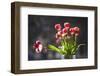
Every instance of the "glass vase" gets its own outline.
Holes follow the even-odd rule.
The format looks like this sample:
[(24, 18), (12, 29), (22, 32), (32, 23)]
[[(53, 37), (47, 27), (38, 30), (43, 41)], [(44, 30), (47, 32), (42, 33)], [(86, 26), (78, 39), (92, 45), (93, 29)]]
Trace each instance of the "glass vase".
[(76, 55), (61, 55), (61, 59), (76, 59)]

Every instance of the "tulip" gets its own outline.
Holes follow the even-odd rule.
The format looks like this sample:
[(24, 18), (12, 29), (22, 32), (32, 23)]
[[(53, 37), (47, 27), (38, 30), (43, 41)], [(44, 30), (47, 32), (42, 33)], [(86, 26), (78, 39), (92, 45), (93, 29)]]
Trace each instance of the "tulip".
[(62, 31), (58, 31), (57, 33), (58, 35), (62, 35), (64, 33)]
[(63, 28), (62, 31), (63, 33), (67, 33), (67, 29), (65, 28)]
[(76, 27), (74, 27), (75, 32), (75, 36), (78, 36), (80, 31), (80, 28)]
[(43, 46), (39, 40), (38, 40), (34, 43), (33, 48), (35, 49), (36, 53), (40, 53), (42, 51), (43, 47)]
[(62, 37), (64, 37), (68, 34), (68, 30), (65, 28), (63, 28), (62, 31)]
[(58, 32), (59, 31), (61, 30), (61, 25), (59, 24), (55, 24), (55, 28)]
[(74, 27), (74, 29), (77, 33), (78, 32), (81, 30), (77, 27)]
[(74, 35), (75, 33), (75, 32), (74, 28), (70, 28), (70, 30), (69, 30), (71, 35)]
[(69, 29), (71, 25), (69, 24), (71, 23), (66, 22), (65, 24), (64, 22), (64, 27), (67, 29)]
[(62, 35), (62, 31), (58, 31), (56, 34), (56, 38), (57, 38), (61, 39)]

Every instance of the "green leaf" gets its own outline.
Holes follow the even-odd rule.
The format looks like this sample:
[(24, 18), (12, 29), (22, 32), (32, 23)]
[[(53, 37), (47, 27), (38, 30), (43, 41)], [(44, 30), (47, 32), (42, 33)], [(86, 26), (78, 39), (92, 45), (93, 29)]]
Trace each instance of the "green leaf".
[(75, 54), (80, 47), (81, 46), (86, 45), (84, 44), (79, 44), (79, 45), (74, 47), (72, 51), (72, 54)]
[(48, 49), (49, 49), (53, 51), (57, 52), (61, 54), (63, 54), (62, 50), (53, 45), (48, 45)]
[(75, 54), (77, 50), (77, 46), (75, 46), (72, 48), (72, 52), (70, 53)]
[(81, 46), (86, 45), (84, 44), (79, 44), (76, 49), (77, 51), (80, 47)]

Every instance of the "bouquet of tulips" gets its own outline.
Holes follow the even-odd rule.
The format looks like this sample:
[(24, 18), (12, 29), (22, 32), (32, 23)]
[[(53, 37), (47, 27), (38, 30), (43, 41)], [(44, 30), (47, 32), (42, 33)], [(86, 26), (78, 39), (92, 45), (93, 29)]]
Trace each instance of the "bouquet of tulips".
[(62, 28), (60, 24), (55, 24), (55, 28), (57, 32), (55, 36), (56, 36), (56, 43), (59, 45), (57, 46), (50, 44), (48, 47), (49, 49), (59, 53), (60, 54), (66, 56), (64, 57), (68, 57), (72, 55), (75, 55), (78, 49), (81, 45), (85, 45), (83, 44), (79, 44), (78, 46), (77, 39), (80, 33), (80, 28), (75, 26), (76, 27), (71, 27), (71, 24), (67, 22), (65, 23), (64, 24), (64, 28)]
[[(81, 45), (85, 45), (83, 44), (79, 44), (77, 43), (77, 39), (80, 33), (80, 28), (75, 26), (76, 27), (71, 27), (71, 24), (67, 22), (65, 23), (64, 24), (64, 28), (62, 28), (60, 24), (55, 24), (56, 34), (55, 35), (56, 39), (56, 43), (57, 45), (52, 44), (48, 44), (48, 47), (46, 47), (50, 50), (57, 52), (62, 55), (66, 57), (71, 57), (69, 56), (75, 55), (78, 49)], [(39, 53), (42, 51), (43, 47), (42, 43), (38, 40), (34, 43), (33, 48), (35, 48), (36, 52)]]

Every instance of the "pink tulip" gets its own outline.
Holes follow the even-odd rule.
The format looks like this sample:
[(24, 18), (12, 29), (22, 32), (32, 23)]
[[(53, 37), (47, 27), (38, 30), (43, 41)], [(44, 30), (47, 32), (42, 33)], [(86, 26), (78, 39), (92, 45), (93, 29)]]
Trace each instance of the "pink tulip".
[(62, 31), (63, 33), (67, 33), (68, 30), (65, 28), (63, 28)]
[(59, 31), (61, 30), (61, 25), (59, 24), (55, 24), (55, 28), (58, 32)]
[(67, 29), (69, 29), (71, 25), (69, 24), (71, 23), (66, 22), (65, 24), (64, 22), (64, 27)]
[(43, 47), (43, 46), (39, 40), (38, 40), (34, 43), (33, 48), (35, 49), (36, 53), (40, 53), (42, 51)]
[(60, 35), (64, 33), (62, 31), (58, 31), (57, 34)]
[(77, 27), (74, 27), (74, 29), (77, 33), (78, 32), (81, 30)]
[(75, 36), (78, 36), (80, 31), (80, 28), (78, 27), (74, 27), (75, 32)]
[(74, 35), (75, 33), (75, 32), (74, 28), (70, 28), (70, 30), (69, 30), (71, 35)]
[(77, 27), (73, 27), (75, 28), (70, 28), (70, 30), (69, 30), (71, 35), (74, 35), (75, 33), (75, 36), (78, 36), (80, 31), (81, 30)]
[(62, 37), (62, 31), (58, 31), (56, 34), (56, 38), (59, 39)]

